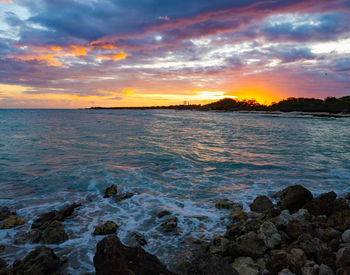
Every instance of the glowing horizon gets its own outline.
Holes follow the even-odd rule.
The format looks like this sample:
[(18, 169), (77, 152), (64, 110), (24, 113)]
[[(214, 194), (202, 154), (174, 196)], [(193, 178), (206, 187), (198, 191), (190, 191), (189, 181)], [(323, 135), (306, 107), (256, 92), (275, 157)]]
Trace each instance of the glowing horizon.
[(0, 108), (85, 108), (93, 106), (115, 106), (126, 107), (182, 104), (183, 100), (203, 104), (227, 97), (242, 99), (255, 99), (263, 105), (289, 97), (309, 97), (324, 98), (328, 96), (342, 97), (350, 94), (350, 6), (342, 0), (315, 2), (311, 0), (251, 1), (180, 1), (154, 2), (130, 0), (126, 2), (115, 0), (87, 1), (74, 0), (69, 2), (42, 0), (33, 1), (8, 0), (0, 2)]

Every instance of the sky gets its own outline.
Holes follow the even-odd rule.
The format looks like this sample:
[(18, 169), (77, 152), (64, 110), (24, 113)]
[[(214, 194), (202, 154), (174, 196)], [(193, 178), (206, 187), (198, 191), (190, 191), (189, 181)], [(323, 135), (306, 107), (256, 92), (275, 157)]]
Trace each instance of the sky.
[(0, 0), (0, 108), (82, 108), (94, 106), (145, 106), (181, 104), (185, 101), (195, 104), (211, 102), (227, 97), (242, 99), (255, 99), (264, 105), (289, 97), (311, 97), (324, 98), (328, 96), (340, 97), (350, 95), (350, 0), (262, 0), (32, 0)]

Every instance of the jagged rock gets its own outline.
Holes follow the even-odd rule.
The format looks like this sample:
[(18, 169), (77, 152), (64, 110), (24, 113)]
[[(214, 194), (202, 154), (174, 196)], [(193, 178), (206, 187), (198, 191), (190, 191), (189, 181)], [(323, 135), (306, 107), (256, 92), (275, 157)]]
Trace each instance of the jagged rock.
[(269, 213), (274, 206), (271, 200), (266, 196), (259, 196), (255, 198), (255, 199), (250, 205), (250, 209), (255, 212), (262, 213), (266, 214)]
[(54, 274), (58, 269), (61, 263), (59, 259), (52, 249), (50, 249), (44, 246), (39, 246), (34, 250), (29, 253), (23, 260), (16, 260), (13, 265), (14, 273), (24, 275), (41, 275)]
[(157, 257), (148, 253), (140, 247), (129, 247), (122, 244), (117, 236), (112, 235), (105, 238), (98, 243), (94, 259), (94, 267), (95, 265), (97, 275), (112, 275), (116, 274), (125, 275), (136, 274), (134, 275), (148, 274), (161, 275), (159, 274), (168, 275), (173, 274), (159, 261)]
[(345, 270), (349, 270), (350, 268), (350, 247), (344, 247), (346, 248), (342, 248), (337, 252), (336, 259), (336, 265), (338, 268), (342, 268)]
[(289, 256), (287, 252), (282, 250), (279, 250), (274, 253), (269, 261), (267, 261), (266, 266), (266, 267), (272, 274), (276, 274), (285, 268), (288, 268), (289, 266)]
[(289, 270), (289, 269), (286, 268), (282, 270), (277, 274), (280, 275), (297, 275)]
[(327, 248), (328, 249), (323, 249), (317, 252), (317, 262), (319, 265), (324, 264), (334, 269), (335, 269), (336, 265), (336, 254)]
[(296, 213), (292, 214), (292, 220), (302, 221), (306, 221), (311, 219), (311, 216), (307, 209), (299, 209)]
[(211, 241), (209, 248), (209, 252), (212, 254), (219, 254), (223, 256), (227, 256), (228, 254), (229, 245), (230, 241), (228, 239), (221, 237), (214, 237)]
[(171, 215), (171, 212), (167, 210), (162, 210), (158, 212), (157, 215), (158, 218), (161, 218), (168, 215)]
[(7, 207), (3, 207), (0, 212), (0, 221), (1, 221), (8, 218), (12, 215), (16, 215), (16, 211), (11, 211), (11, 209)]
[(335, 275), (335, 274), (332, 269), (328, 266), (323, 264), (321, 264), (319, 268), (319, 274), (317, 275)]
[(125, 200), (134, 196), (134, 193), (124, 193), (126, 194), (121, 194), (116, 197), (116, 201), (119, 202)]
[(69, 239), (68, 235), (67, 235), (61, 222), (57, 221), (53, 221), (47, 226), (43, 234), (42, 233), (43, 243), (48, 244), (59, 244), (64, 242)]
[(232, 248), (235, 252), (230, 252), (234, 255), (236, 251), (240, 256), (246, 256), (251, 257), (255, 259), (260, 257), (263, 256), (267, 248), (263, 240), (259, 238), (257, 234), (254, 232), (250, 232), (248, 233), (243, 235), (237, 238)]
[(114, 184), (110, 186), (105, 189), (104, 199), (105, 198), (107, 198), (112, 196), (116, 194), (117, 192), (117, 186), (118, 185)]
[(56, 220), (57, 221), (64, 221), (65, 219), (70, 217), (73, 213), (75, 208), (76, 208), (82, 205), (80, 204), (73, 203), (73, 204), (67, 206), (57, 211), (57, 210), (46, 212), (40, 215), (39, 218), (34, 221), (31, 227), (33, 229), (38, 229), (43, 230), (52, 222)]
[(258, 275), (261, 270), (261, 268), (252, 258), (248, 257), (240, 257), (236, 258), (232, 265), (233, 268), (239, 272), (239, 274), (252, 275)]
[(216, 202), (215, 207), (219, 209), (232, 209), (234, 205), (234, 202), (228, 199), (221, 199)]
[(170, 215), (162, 224), (163, 229), (167, 232), (170, 232), (176, 229), (177, 225), (177, 221), (178, 221), (177, 217), (173, 215)]
[(307, 203), (313, 200), (313, 196), (309, 190), (300, 185), (294, 185), (296, 186), (291, 186), (286, 188), (282, 191), (282, 195), (278, 205), (282, 210), (287, 209), (293, 213), (297, 211), (301, 208)]
[(14, 215), (12, 215), (6, 219), (2, 221), (1, 228), (2, 229), (8, 229), (12, 228), (16, 226), (23, 225), (25, 222), (21, 219)]
[(215, 254), (207, 254), (205, 255), (201, 255), (197, 257), (192, 261), (191, 266), (190, 266), (185, 274), (188, 275), (240, 275), (222, 256)]
[(321, 228), (317, 228), (316, 231), (317, 236), (323, 241), (327, 242), (333, 240), (331, 239), (336, 239), (338, 240), (341, 236), (341, 232), (332, 228), (327, 228), (323, 229)]
[(119, 227), (117, 224), (112, 221), (106, 221), (103, 225), (99, 225), (95, 227), (95, 229), (93, 233), (95, 235), (106, 235), (115, 233)]
[(139, 244), (137, 245), (143, 246), (147, 244), (147, 241), (144, 236), (136, 232), (134, 232), (131, 236), (131, 238), (133, 242)]
[(345, 231), (344, 231), (342, 235), (342, 241), (346, 243), (350, 243), (350, 229), (349, 229)]
[(322, 194), (321, 194), (312, 201), (308, 202), (305, 206), (309, 211), (312, 215), (316, 216), (323, 215), (329, 215), (333, 210), (335, 202), (337, 195), (334, 191)]
[(307, 255), (316, 255), (317, 252), (323, 249), (326, 249), (326, 245), (320, 240), (317, 238), (312, 237), (310, 234), (302, 234), (297, 240), (297, 241), (293, 243), (293, 247), (299, 248), (303, 250)]
[(292, 222), (291, 220), (287, 226), (286, 231), (286, 232), (289, 238), (293, 240), (297, 239), (299, 236), (305, 233), (312, 234), (314, 234), (314, 232), (312, 224), (309, 222), (304, 221), (292, 220)]
[(281, 241), (281, 237), (277, 229), (273, 223), (271, 222), (265, 222), (260, 226), (258, 234), (258, 236), (264, 241), (265, 245), (269, 248), (274, 248), (279, 245), (280, 245)]
[(302, 268), (302, 275), (318, 275), (319, 273), (319, 266), (316, 264), (312, 266), (306, 266)]
[(291, 214), (290, 216), (290, 214), (289, 210), (285, 210), (281, 211), (280, 215), (274, 219), (275, 221), (275, 225), (279, 228), (283, 228), (287, 226), (289, 222), (293, 219)]

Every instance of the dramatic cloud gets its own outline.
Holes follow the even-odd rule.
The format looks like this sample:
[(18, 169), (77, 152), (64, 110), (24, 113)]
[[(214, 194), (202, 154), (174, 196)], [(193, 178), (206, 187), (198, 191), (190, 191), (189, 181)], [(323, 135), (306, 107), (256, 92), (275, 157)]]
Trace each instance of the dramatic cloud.
[(147, 105), (180, 103), (186, 100), (202, 102), (226, 96), (237, 96), (241, 98), (254, 98), (267, 103), (288, 96), (313, 96), (318, 97), (347, 95), (350, 90), (350, 28), (350, 0), (321, 1), (311, 0), (282, 0), (278, 1), (262, 0), (221, 0), (217, 1), (203, 0), (182, 1), (142, 0), (12, 0), (1, 0), (0, 5), (0, 84), (2, 88), (0, 96), (0, 107), (39, 107), (53, 107), (86, 107), (100, 104), (108, 106)]

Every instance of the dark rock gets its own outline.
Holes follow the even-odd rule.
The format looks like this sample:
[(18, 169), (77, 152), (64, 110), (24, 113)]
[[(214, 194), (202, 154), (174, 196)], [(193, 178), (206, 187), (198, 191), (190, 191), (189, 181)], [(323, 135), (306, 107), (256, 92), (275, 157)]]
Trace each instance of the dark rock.
[(340, 239), (341, 235), (341, 232), (332, 228), (328, 228), (322, 229), (324, 228), (318, 228), (317, 230), (316, 228), (317, 237), (323, 241), (326, 242), (332, 241), (330, 240), (334, 239)]
[(219, 209), (232, 209), (234, 205), (234, 202), (228, 199), (221, 199), (216, 202), (215, 207)]
[(0, 212), (0, 221), (1, 221), (8, 218), (12, 215), (16, 215), (16, 211), (11, 211), (10, 208), (6, 207), (3, 207)]
[(317, 252), (317, 262), (319, 265), (324, 264), (334, 269), (335, 269), (336, 265), (336, 254), (330, 250), (328, 249), (323, 249)]
[(228, 255), (229, 245), (230, 241), (227, 239), (219, 236), (212, 238), (209, 248), (209, 252), (212, 254), (218, 254), (222, 256), (226, 256)]
[(350, 192), (346, 194), (345, 197), (346, 200), (350, 200)]
[(335, 192), (331, 192), (325, 193), (320, 195), (312, 201), (308, 202), (305, 206), (309, 211), (311, 215), (317, 216), (324, 215), (328, 216), (334, 213), (334, 212), (344, 210), (349, 208), (345, 200), (343, 199), (336, 199), (337, 196)]
[(0, 268), (0, 275), (14, 275), (13, 270), (9, 268)]
[(167, 232), (170, 232), (175, 230), (177, 226), (177, 222), (178, 220), (176, 216), (172, 215), (168, 217), (167, 220), (162, 223), (162, 225), (163, 229)]
[(39, 246), (34, 250), (29, 253), (23, 260), (16, 260), (13, 265), (13, 269), (15, 274), (36, 275), (42, 275), (53, 274), (57, 271), (61, 264), (60, 260), (54, 252), (54, 251), (44, 246)]
[(0, 252), (4, 250), (5, 250), (6, 246), (4, 245), (0, 245)]
[(264, 222), (260, 227), (258, 233), (258, 237), (262, 239), (267, 247), (270, 248), (274, 248), (280, 245), (281, 243), (281, 236), (278, 231), (274, 224), (271, 222)]
[(63, 226), (61, 222), (57, 221), (53, 221), (47, 226), (43, 234), (42, 233), (43, 243), (48, 244), (59, 244), (64, 242), (68, 240), (69, 238), (65, 231)]
[(0, 268), (6, 267), (7, 265), (6, 261), (0, 258)]
[(65, 219), (70, 217), (73, 213), (75, 208), (76, 208), (82, 205), (78, 204), (74, 203), (74, 204), (69, 205), (57, 211), (57, 210), (46, 212), (40, 215), (39, 218), (34, 221), (31, 227), (32, 229), (36, 229), (37, 228), (41, 230), (43, 230), (52, 222), (56, 220), (57, 221), (64, 221)]
[(95, 235), (106, 235), (115, 233), (119, 227), (117, 224), (112, 221), (106, 221), (103, 225), (99, 225), (95, 227), (95, 229), (93, 233)]
[(231, 240), (233, 240), (241, 235), (248, 233), (252, 231), (256, 232), (260, 227), (263, 221), (258, 218), (257, 218), (249, 220), (245, 221), (240, 221), (239, 223), (227, 225), (227, 229), (225, 234), (225, 238), (227, 238)]
[(158, 212), (157, 215), (158, 218), (161, 218), (168, 215), (171, 215), (171, 212), (167, 210), (162, 210)]
[(313, 196), (309, 190), (300, 185), (294, 185), (296, 186), (291, 186), (284, 189), (282, 192), (281, 198), (278, 204), (279, 207), (283, 210), (283, 209), (287, 209), (293, 213), (300, 209), (301, 208), (307, 203), (313, 200)]
[(234, 206), (230, 215), (230, 219), (234, 220), (235, 221), (246, 221), (248, 218), (248, 214), (240, 207), (236, 207)]
[(317, 275), (335, 275), (335, 274), (331, 267), (327, 266), (328, 265), (321, 264), (319, 268), (319, 274)]
[(188, 271), (184, 274), (189, 275), (240, 275), (222, 256), (215, 254), (216, 255), (210, 254), (205, 254), (207, 255), (202, 255), (193, 260), (193, 261)]
[(232, 256), (236, 256), (237, 254), (236, 253), (241, 256), (247, 256), (256, 259), (263, 256), (267, 248), (263, 240), (259, 238), (257, 234), (254, 232), (250, 232), (237, 238), (233, 244), (234, 245), (230, 248), (231, 252), (230, 252)]
[(323, 249), (326, 249), (326, 244), (325, 244), (320, 240), (317, 238), (312, 237), (310, 234), (303, 234), (297, 239), (298, 240), (291, 245), (294, 247), (299, 248), (303, 250), (306, 254), (312, 256), (312, 255), (316, 255), (317, 252)]
[(136, 232), (135, 232), (131, 235), (131, 239), (136, 243), (141, 246), (143, 246), (147, 244), (147, 241), (144, 236)]
[(149, 274), (159, 275), (161, 274), (168, 275), (173, 274), (160, 262), (156, 256), (152, 255), (145, 251), (140, 247), (127, 247), (122, 244), (117, 236), (107, 236), (97, 244), (97, 249), (94, 258), (94, 267), (95, 265), (97, 275), (115, 275), (113, 274), (127, 275), (136, 274), (134, 275)]
[(350, 229), (349, 229), (345, 231), (344, 231), (342, 235), (342, 241), (346, 243), (350, 243)]
[(252, 258), (248, 257), (239, 257), (235, 259), (232, 265), (233, 268), (241, 274), (258, 275), (262, 269)]
[(339, 241), (336, 239), (331, 240), (328, 244), (328, 246), (333, 252), (337, 252), (339, 249)]
[(250, 209), (255, 212), (262, 213), (266, 214), (269, 213), (274, 206), (271, 200), (266, 196), (259, 196), (255, 198), (255, 200), (250, 205)]
[(293, 240), (295, 240), (299, 238), (299, 236), (305, 233), (312, 234), (314, 234), (314, 232), (312, 224), (310, 222), (306, 222), (306, 221), (301, 222), (297, 220), (293, 220), (289, 222), (286, 229), (286, 233), (287, 233), (289, 238)]
[(278, 274), (282, 269), (290, 267), (289, 266), (289, 256), (287, 252), (282, 250), (278, 251), (277, 251), (266, 264), (266, 268), (273, 274)]
[(345, 209), (345, 210), (338, 211), (334, 213), (328, 218), (327, 223), (328, 226), (331, 227), (335, 228), (337, 230), (344, 231), (350, 228), (350, 211), (349, 209)]
[(17, 244), (23, 244), (28, 243), (32, 244), (39, 243), (41, 239), (42, 235), (41, 231), (36, 229), (34, 229), (30, 231), (25, 233), (23, 232), (19, 232), (19, 233), (15, 235), (15, 239), (14, 243)]
[(16, 226), (23, 225), (25, 222), (21, 219), (14, 215), (12, 215), (5, 219), (3, 220), (1, 225), (1, 229), (8, 229), (12, 228)]
[(132, 197), (133, 195), (134, 197), (134, 193), (124, 193), (126, 194), (121, 194), (116, 197), (116, 201), (119, 202), (127, 199)]
[(106, 188), (104, 196), (104, 198), (107, 198), (112, 196), (116, 194), (117, 192), (117, 185), (115, 184), (112, 185)]
[(349, 270), (350, 268), (350, 247), (346, 247), (338, 250), (336, 257), (336, 265), (338, 268), (342, 268), (345, 270)]
[(289, 259), (289, 269), (293, 272), (297, 274), (301, 274), (302, 267), (304, 266), (307, 260), (307, 258), (303, 250), (296, 248), (294, 248), (290, 250)]

